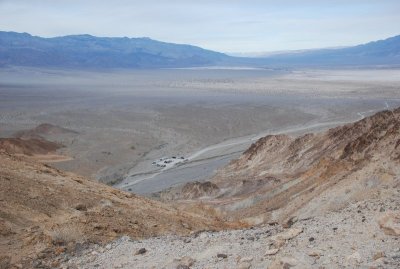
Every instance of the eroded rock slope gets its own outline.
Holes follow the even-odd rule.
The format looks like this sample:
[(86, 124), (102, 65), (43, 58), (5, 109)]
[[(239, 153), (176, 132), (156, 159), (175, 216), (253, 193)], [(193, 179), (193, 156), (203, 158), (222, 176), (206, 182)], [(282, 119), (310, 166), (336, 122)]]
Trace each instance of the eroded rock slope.
[[(400, 177), (400, 108), (394, 110), (381, 112), (357, 122), (334, 128), (322, 133), (308, 134), (298, 137), (293, 137), (286, 135), (270, 135), (262, 138), (255, 143), (239, 158), (220, 170), (211, 181), (214, 187), (213, 193), (208, 192), (201, 195), (197, 192), (196, 197), (200, 197), (203, 203), (212, 205), (219, 210), (230, 220), (240, 220), (253, 224), (278, 222), (283, 223), (293, 218), (307, 218), (320, 215), (326, 212), (339, 210), (353, 203), (379, 196), (381, 189), (399, 187)], [(191, 196), (181, 193), (181, 199), (186, 200)]]
[(199, 230), (214, 230), (228, 227), (226, 224), (219, 222), (208, 216), (180, 211), (172, 207), (111, 188), (107, 186), (70, 173), (66, 173), (36, 162), (0, 151), (0, 268), (7, 268), (13, 264), (21, 268), (30, 268), (43, 266), (49, 268), (53, 268), (57, 266), (45, 263), (63, 252), (72, 252), (83, 244), (107, 242), (115, 238), (126, 235), (136, 238), (141, 238), (169, 234), (186, 234)]

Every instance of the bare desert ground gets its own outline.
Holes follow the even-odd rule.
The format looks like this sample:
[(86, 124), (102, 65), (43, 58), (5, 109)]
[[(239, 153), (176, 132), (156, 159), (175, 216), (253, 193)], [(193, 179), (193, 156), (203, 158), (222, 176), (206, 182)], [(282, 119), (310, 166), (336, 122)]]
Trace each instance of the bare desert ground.
[[(94, 178), (133, 192), (147, 194), (182, 183), (195, 180), (204, 180), (212, 176), (217, 169), (239, 155), (256, 139), (268, 133), (316, 131), (357, 120), (377, 111), (400, 106), (400, 70), (260, 70), (183, 70), (95, 71), (79, 72), (59, 70), (29, 69), (12, 68), (0, 70), (0, 137), (11, 137), (17, 132), (34, 128), (40, 124), (48, 123), (75, 131), (67, 134), (48, 134), (45, 138), (65, 145), (57, 152), (72, 158), (66, 161), (50, 163), (53, 166)], [(190, 159), (186, 164), (168, 169), (157, 167), (151, 164), (160, 157), (183, 156)]]

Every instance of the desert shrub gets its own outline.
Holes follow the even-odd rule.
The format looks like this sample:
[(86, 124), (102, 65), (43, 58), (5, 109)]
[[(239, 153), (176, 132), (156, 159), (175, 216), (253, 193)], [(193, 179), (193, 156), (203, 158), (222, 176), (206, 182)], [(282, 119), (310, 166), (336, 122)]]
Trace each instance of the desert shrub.
[(65, 226), (54, 229), (50, 234), (53, 244), (58, 245), (66, 245), (69, 243), (76, 243), (85, 241), (85, 236), (84, 234), (78, 227), (74, 226)]

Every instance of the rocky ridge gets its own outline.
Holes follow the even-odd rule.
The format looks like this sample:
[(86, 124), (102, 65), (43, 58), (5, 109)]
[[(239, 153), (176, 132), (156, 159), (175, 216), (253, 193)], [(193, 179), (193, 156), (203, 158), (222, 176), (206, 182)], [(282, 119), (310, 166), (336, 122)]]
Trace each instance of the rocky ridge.
[(383, 111), (357, 122), (334, 128), (322, 133), (308, 134), (298, 137), (293, 137), (286, 135), (270, 135), (260, 139), (249, 148), (241, 157), (220, 170), (211, 181), (220, 191), (202, 202), (211, 204), (226, 214), (226, 219), (246, 221), (251, 224), (259, 224), (274, 221), (283, 223), (294, 217), (303, 218), (321, 215), (326, 212), (339, 210), (350, 204), (369, 199), (378, 193), (384, 188), (391, 188), (397, 186), (400, 180), (400, 108), (390, 111)]

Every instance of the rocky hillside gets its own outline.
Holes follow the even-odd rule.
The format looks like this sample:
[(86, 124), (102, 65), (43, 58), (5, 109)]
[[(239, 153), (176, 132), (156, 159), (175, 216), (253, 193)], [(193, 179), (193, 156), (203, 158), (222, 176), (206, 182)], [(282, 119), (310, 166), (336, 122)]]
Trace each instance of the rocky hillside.
[(391, 211), (399, 209), (400, 199), (400, 193), (393, 189), (384, 190), (386, 198), (377, 198), (349, 205), (339, 212), (331, 212), (320, 216), (307, 219), (299, 220), (290, 227), (284, 228), (279, 225), (263, 225), (246, 229), (215, 232), (203, 232), (183, 237), (179, 236), (165, 236), (138, 241), (126, 237), (116, 240), (105, 246), (95, 245), (74, 257), (63, 254), (61, 259), (65, 261), (60, 268), (95, 268), (106, 269), (110, 268), (137, 269), (160, 268), (173, 269), (182, 268), (201, 269), (208, 268), (223, 269), (227, 268), (238, 269), (275, 269), (368, 268), (376, 268), (395, 269), (400, 268), (400, 215), (394, 215)]
[[(351, 124), (334, 128), (322, 133), (308, 134), (298, 137), (293, 137), (286, 135), (270, 135), (262, 138), (255, 143), (237, 160), (233, 161), (218, 172), (209, 185), (213, 187), (212, 191), (199, 191), (205, 188), (197, 188), (195, 197), (200, 198), (204, 204), (212, 205), (230, 220), (240, 220), (252, 224), (272, 223), (276, 222), (285, 223), (294, 218), (307, 218), (324, 214), (326, 212), (340, 210), (350, 204), (378, 196), (383, 188), (398, 188), (400, 183), (400, 108), (392, 111), (385, 111)], [(186, 186), (181, 189), (181, 194), (175, 190), (173, 197), (183, 200), (187, 200), (193, 197), (193, 186)], [(167, 193), (162, 196), (168, 197)]]
[(31, 139), (27, 139), (27, 140), (19, 138), (0, 138), (0, 149), (5, 151), (11, 154), (18, 154), (30, 156), (38, 155), (42, 155), (57, 152), (55, 151), (63, 146), (59, 144), (39, 138)]
[(111, 188), (70, 173), (66, 173), (35, 162), (0, 151), (0, 268), (8, 268), (13, 264), (19, 268), (55, 268), (58, 264), (50, 264), (53, 257), (65, 252), (71, 253), (82, 248), (85, 244), (107, 242), (115, 238), (125, 235), (135, 238), (141, 238), (169, 234), (186, 234), (200, 230), (214, 230), (228, 227), (228, 225), (217, 221), (211, 217), (198, 214), (183, 212), (172, 207)]

